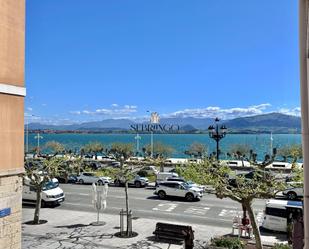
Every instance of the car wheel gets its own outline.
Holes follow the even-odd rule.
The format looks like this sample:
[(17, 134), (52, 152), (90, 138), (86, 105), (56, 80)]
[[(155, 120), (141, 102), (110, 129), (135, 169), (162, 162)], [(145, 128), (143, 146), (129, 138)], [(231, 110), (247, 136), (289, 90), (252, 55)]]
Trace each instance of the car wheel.
[(161, 191), (158, 192), (159, 197), (162, 199), (164, 199), (166, 197), (166, 193), (165, 192), (161, 190)]
[(189, 201), (193, 201), (194, 199), (194, 195), (191, 193), (187, 193), (185, 197), (186, 200)]
[(290, 200), (295, 200), (297, 198), (297, 194), (294, 192), (292, 191), (287, 193), (287, 198)]
[(142, 187), (141, 186), (141, 182), (137, 181), (135, 183), (135, 187), (138, 188)]
[(116, 180), (114, 183), (114, 184), (116, 187), (120, 187), (120, 181)]
[(98, 185), (103, 185), (103, 181), (101, 180), (99, 180), (98, 183)]
[(79, 179), (78, 183), (79, 182), (81, 184), (85, 183), (84, 182), (84, 180), (83, 179)]

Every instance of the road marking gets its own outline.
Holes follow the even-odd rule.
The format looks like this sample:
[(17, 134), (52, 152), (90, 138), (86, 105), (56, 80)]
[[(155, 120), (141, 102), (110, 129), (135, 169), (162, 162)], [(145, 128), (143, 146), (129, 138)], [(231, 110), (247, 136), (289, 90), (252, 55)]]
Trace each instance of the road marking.
[(239, 215), (240, 211), (238, 210), (232, 210), (222, 209), (222, 210), (219, 214), (218, 216), (223, 217), (234, 217)]
[(174, 210), (178, 205), (179, 204), (169, 203), (161, 203), (159, 204), (151, 210), (157, 211), (170, 212)]
[(261, 225), (262, 225), (262, 224), (264, 217), (264, 212), (263, 211), (259, 211), (256, 215), (256, 219), (258, 224)]
[(185, 210), (184, 213), (187, 213), (197, 215), (205, 215), (206, 213), (210, 208), (211, 207), (199, 207), (191, 206), (191, 207)]
[(69, 192), (65, 192), (66, 195), (75, 195), (88, 196), (91, 194), (89, 193), (90, 194), (82, 193), (77, 193)]

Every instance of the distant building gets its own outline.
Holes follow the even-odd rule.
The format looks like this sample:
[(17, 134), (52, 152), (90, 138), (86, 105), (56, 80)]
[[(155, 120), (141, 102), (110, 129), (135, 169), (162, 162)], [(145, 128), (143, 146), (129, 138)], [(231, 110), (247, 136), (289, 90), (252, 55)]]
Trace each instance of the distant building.
[(1, 0), (0, 9), (0, 249), (14, 248), (15, 249), (21, 248), (21, 216), (22, 184), (22, 175), (24, 171), (24, 98), (25, 94), (24, 79), (25, 21), (25, 0)]

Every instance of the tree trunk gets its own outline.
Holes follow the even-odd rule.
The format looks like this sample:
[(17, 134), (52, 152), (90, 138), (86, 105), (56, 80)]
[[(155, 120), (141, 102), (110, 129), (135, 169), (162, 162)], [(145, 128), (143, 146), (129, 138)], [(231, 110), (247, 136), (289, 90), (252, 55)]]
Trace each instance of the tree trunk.
[(128, 181), (125, 181), (125, 190), (126, 206), (126, 215), (127, 219), (126, 230), (126, 235), (129, 236), (130, 236), (129, 231), (129, 205), (128, 190)]
[(251, 222), (252, 227), (255, 238), (256, 243), (256, 247), (257, 249), (261, 249), (263, 248), (261, 240), (261, 237), (258, 225), (256, 221), (254, 212), (252, 208), (251, 203), (244, 203), (244, 205), (246, 208), (248, 212), (249, 217)]
[(42, 190), (41, 186), (36, 186), (36, 205), (34, 214), (34, 218), (33, 223), (35, 224), (39, 224), (39, 220), (41, 205), (41, 190)]
[(67, 185), (68, 181), (68, 173), (66, 171), (64, 175), (65, 177), (65, 182)]
[(160, 165), (160, 172), (164, 172), (164, 162), (161, 162)]

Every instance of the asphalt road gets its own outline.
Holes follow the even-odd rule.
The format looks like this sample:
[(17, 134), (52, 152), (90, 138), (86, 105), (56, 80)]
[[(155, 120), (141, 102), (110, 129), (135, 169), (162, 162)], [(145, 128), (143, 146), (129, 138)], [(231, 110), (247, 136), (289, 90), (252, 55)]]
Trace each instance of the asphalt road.
[[(233, 218), (237, 213), (241, 213), (241, 206), (236, 202), (229, 199), (218, 199), (215, 195), (205, 193), (201, 201), (188, 202), (183, 199), (175, 198), (171, 198), (162, 200), (153, 194), (154, 189), (142, 188), (135, 188), (129, 188), (129, 204), (135, 218), (143, 217), (142, 218), (162, 219), (168, 221), (178, 221), (187, 222), (191, 224), (201, 224), (213, 226), (231, 227)], [(61, 184), (61, 188), (65, 191), (66, 199), (61, 205), (55, 208), (61, 209), (96, 212), (91, 202), (92, 198), (92, 189), (91, 185), (70, 184)], [(120, 210), (125, 208), (125, 193), (123, 187), (115, 187), (111, 186), (108, 191), (107, 206), (103, 213), (114, 214), (119, 214)], [(258, 219), (261, 223), (263, 216), (263, 211), (265, 204), (265, 200), (256, 200), (253, 206)]]

